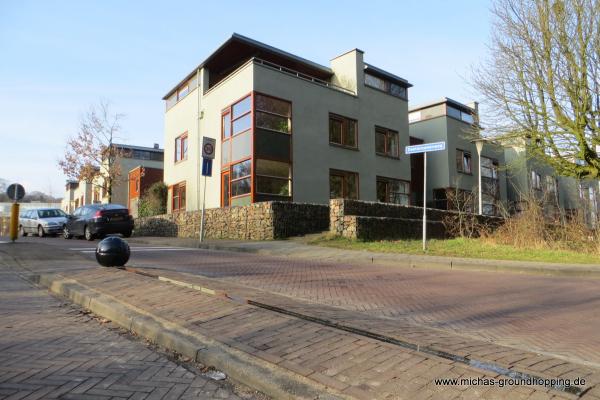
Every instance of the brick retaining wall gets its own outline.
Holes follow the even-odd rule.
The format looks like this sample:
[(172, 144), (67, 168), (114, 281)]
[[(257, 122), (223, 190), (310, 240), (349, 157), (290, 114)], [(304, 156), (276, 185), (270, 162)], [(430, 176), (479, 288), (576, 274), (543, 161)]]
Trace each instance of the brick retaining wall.
[[(283, 202), (261, 202), (245, 206), (237, 207), (207, 209), (205, 213), (205, 237), (219, 239), (258, 240), (265, 240), (282, 238), (327, 230), (329, 225), (329, 207), (324, 205)], [(139, 218), (135, 219), (135, 236), (166, 236), (191, 238), (199, 236), (200, 222), (200, 211), (189, 211), (150, 217)]]
[[(423, 211), (422, 207), (405, 206), (386, 203), (341, 199), (332, 199), (330, 203), (330, 232), (336, 235), (354, 239), (372, 240), (385, 239), (396, 239), (419, 238), (422, 234), (422, 215)], [(429, 238), (445, 238), (449, 237), (444, 221), (450, 222), (454, 217), (458, 218), (459, 214), (454, 211), (427, 209), (428, 222), (427, 229)], [(503, 222), (502, 218), (476, 215), (477, 220), (480, 224), (492, 227), (497, 226)]]

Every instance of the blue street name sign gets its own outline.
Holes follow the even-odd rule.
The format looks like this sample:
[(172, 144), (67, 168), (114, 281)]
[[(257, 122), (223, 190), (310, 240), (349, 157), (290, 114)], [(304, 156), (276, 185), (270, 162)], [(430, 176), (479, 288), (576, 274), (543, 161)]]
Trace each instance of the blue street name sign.
[(212, 159), (204, 158), (203, 157), (202, 170), (202, 176), (212, 176), (212, 165), (213, 161)]
[(405, 149), (405, 154), (411, 154), (429, 152), (445, 150), (446, 144), (445, 142), (435, 142), (433, 143), (427, 143), (418, 145), (406, 146)]

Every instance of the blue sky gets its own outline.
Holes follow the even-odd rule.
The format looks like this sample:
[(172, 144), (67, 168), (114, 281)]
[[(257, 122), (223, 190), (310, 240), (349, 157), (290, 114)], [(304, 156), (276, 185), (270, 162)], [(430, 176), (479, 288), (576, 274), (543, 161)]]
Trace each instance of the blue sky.
[(67, 138), (75, 134), (82, 114), (93, 104), (103, 100), (111, 101), (113, 110), (126, 114), (122, 135), (125, 143), (147, 146), (157, 143), (163, 146), (163, 95), (233, 33), (236, 32), (325, 65), (335, 56), (356, 47), (365, 51), (365, 61), (409, 80), (415, 86), (408, 92), (411, 105), (446, 96), (466, 103), (476, 96), (466, 83), (471, 66), (486, 56), (486, 45), (490, 32), (489, 0), (431, 1), (276, 1), (231, 1), (225, 2), (177, 1), (21, 1), (0, 1), (0, 178), (23, 183), (28, 191), (39, 190), (62, 196), (65, 179), (57, 165)]

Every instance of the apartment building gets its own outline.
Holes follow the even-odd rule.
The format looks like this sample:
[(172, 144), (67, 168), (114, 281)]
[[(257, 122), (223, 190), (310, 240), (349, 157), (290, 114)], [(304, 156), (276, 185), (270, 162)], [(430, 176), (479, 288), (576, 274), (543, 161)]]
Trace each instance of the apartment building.
[[(65, 212), (70, 214), (77, 208), (83, 205), (93, 204), (95, 202), (99, 202), (99, 195), (94, 190), (94, 186), (92, 182), (88, 182), (83, 180), (79, 181), (73, 180), (67, 180), (65, 187), (65, 194), (61, 202), (61, 207)], [(93, 198), (95, 194), (97, 197)]]
[[(467, 105), (448, 98), (438, 100), (411, 108), (409, 112), (409, 127), (411, 144), (429, 143), (442, 141), (446, 142), (446, 151), (432, 152), (427, 155), (427, 185), (426, 202), (429, 207), (441, 209), (458, 209), (477, 212), (478, 197), (479, 159), (475, 141), (482, 140), (480, 132), (477, 102)], [(503, 147), (497, 143), (484, 140), (481, 153), (482, 197), (482, 214), (495, 215), (500, 212), (500, 208), (506, 205), (507, 194), (506, 173)], [(411, 155), (412, 185), (413, 202), (420, 206), (423, 202), (423, 154)]]
[[(158, 143), (151, 147), (147, 147), (123, 144), (112, 144), (118, 149), (117, 156), (114, 162), (120, 175), (112, 185), (112, 189), (111, 202), (127, 206), (129, 202), (129, 190), (130, 186), (129, 177), (129, 172), (138, 167), (150, 168), (163, 170), (164, 150), (159, 148)], [(109, 203), (108, 193), (105, 189), (106, 185), (103, 179), (97, 179), (95, 190), (100, 191), (100, 202), (105, 203)]]
[(508, 181), (507, 190), (509, 204), (512, 212), (518, 212), (522, 210), (526, 202), (535, 199), (542, 205), (547, 216), (555, 219), (578, 212), (583, 212), (584, 216), (590, 225), (595, 225), (598, 219), (598, 209), (600, 205), (600, 197), (597, 180), (578, 180), (574, 178), (561, 176), (549, 165), (529, 154), (524, 143), (507, 143), (505, 149), (505, 156), (507, 164)]
[[(137, 168), (145, 168), (162, 171), (163, 167), (164, 150), (159, 148), (158, 143), (152, 147), (148, 147), (120, 144), (112, 144), (119, 149), (118, 154), (114, 162), (118, 171), (120, 171), (120, 175), (112, 184), (112, 194), (111, 202), (124, 205), (129, 205), (129, 200), (130, 177), (129, 172)], [(64, 211), (70, 213), (80, 206), (99, 203), (108, 203), (109, 199), (105, 180), (100, 175), (91, 181), (79, 180), (81, 181), (71, 180), (67, 181), (65, 189), (65, 193), (62, 203), (62, 207)], [(100, 167), (97, 174), (101, 173)], [(153, 178), (157, 173), (152, 173)]]
[(324, 66), (235, 33), (165, 95), (165, 150), (164, 179), (169, 187), (168, 212), (199, 209), (204, 181), (200, 175), (200, 142), (203, 135), (217, 139), (216, 157), (212, 176), (206, 180), (206, 208), (242, 205), (269, 200), (322, 203), (339, 197), (410, 204), (410, 160), (402, 151), (409, 142), (408, 115), (408, 89), (412, 86), (404, 79), (365, 62), (363, 50), (354, 49), (332, 59), (329, 66)]
[(154, 168), (141, 166), (137, 166), (128, 173), (128, 197), (127, 206), (132, 216), (136, 218), (138, 217), (139, 203), (141, 198), (151, 186), (155, 183), (163, 181), (163, 168)]

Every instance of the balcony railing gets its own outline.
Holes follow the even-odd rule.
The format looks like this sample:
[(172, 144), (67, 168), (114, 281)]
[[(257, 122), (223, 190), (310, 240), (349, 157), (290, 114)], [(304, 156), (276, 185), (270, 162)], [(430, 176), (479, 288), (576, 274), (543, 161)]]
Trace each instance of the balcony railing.
[(353, 91), (331, 83), (327, 81), (317, 78), (311, 76), (294, 70), (271, 62), (261, 59), (257, 58), (253, 58), (253, 61), (258, 64), (262, 65), (266, 67), (286, 74), (291, 75), (304, 80), (339, 91), (352, 95), (356, 95), (357, 94)]

